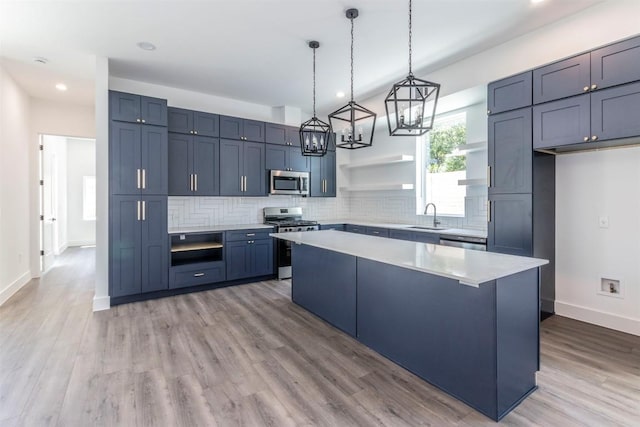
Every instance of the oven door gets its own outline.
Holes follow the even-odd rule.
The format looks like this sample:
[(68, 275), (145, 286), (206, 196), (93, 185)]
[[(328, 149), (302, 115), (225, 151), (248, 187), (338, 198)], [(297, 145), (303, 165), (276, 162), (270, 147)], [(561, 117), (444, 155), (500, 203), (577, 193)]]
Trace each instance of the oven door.
[(270, 170), (270, 194), (306, 195), (309, 194), (309, 172), (298, 172), (275, 170)]
[(281, 239), (277, 239), (277, 256), (278, 274), (278, 278), (281, 279), (291, 278), (292, 274), (291, 261), (291, 250), (292, 242), (285, 240)]

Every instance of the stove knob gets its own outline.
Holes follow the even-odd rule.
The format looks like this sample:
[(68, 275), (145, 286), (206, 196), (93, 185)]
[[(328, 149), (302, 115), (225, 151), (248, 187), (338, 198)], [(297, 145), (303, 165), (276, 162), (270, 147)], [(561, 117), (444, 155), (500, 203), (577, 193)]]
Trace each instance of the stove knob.
[(313, 227), (312, 226), (308, 226), (310, 227), (307, 227), (307, 231), (313, 231)]

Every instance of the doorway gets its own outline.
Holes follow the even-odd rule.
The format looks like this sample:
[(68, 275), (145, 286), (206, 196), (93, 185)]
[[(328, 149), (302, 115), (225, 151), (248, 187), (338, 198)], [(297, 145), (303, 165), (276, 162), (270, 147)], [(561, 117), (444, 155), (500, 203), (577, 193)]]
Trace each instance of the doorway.
[(39, 166), (40, 242), (40, 270), (44, 274), (54, 265), (57, 256), (63, 253), (67, 248), (77, 246), (91, 246), (95, 244), (95, 139), (79, 138), (74, 137), (42, 134), (39, 138)]

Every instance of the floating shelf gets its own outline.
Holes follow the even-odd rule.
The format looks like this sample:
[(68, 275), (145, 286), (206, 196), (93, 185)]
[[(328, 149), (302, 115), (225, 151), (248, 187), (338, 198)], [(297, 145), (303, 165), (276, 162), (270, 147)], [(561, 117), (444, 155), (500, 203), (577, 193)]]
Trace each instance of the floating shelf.
[(449, 156), (457, 156), (464, 155), (468, 153), (478, 151), (482, 151), (487, 149), (488, 145), (486, 141), (478, 142), (464, 144), (457, 146), (454, 150)]
[(410, 155), (395, 155), (391, 156), (371, 159), (365, 161), (350, 163), (341, 164), (340, 167), (348, 169), (354, 168), (358, 168), (374, 166), (401, 163), (410, 162), (414, 161), (414, 156)]
[(224, 244), (215, 242), (203, 242), (199, 243), (191, 243), (176, 245), (171, 246), (171, 253), (179, 252), (194, 251), (198, 250), (215, 249), (222, 248)]
[(458, 185), (461, 186), (487, 185), (487, 181), (486, 178), (477, 178), (475, 179), (468, 179), (458, 180)]
[(401, 184), (390, 184), (368, 185), (356, 186), (344, 187), (340, 187), (340, 190), (352, 192), (357, 191), (376, 191), (399, 190), (414, 190), (414, 184)]

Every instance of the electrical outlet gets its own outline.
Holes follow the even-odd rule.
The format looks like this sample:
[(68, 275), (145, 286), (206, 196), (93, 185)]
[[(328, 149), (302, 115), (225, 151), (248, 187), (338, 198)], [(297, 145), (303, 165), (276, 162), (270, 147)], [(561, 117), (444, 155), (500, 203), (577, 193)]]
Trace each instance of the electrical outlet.
[(601, 216), (599, 217), (599, 221), (598, 223), (600, 228), (609, 228), (609, 220), (608, 216)]
[(623, 298), (622, 294), (622, 290), (620, 280), (604, 278), (601, 278), (600, 288), (599, 286), (598, 294), (602, 295), (611, 296), (619, 298)]

